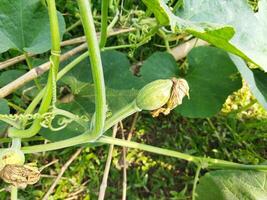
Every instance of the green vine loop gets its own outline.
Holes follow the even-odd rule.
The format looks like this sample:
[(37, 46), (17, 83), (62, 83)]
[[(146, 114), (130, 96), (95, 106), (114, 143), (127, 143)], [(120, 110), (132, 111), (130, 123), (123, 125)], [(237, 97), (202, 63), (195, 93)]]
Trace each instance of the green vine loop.
[[(48, 112), (43, 115), (42, 118), (41, 126), (45, 128), (48, 128), (53, 131), (58, 131), (64, 129), (69, 124), (73, 122), (74, 121), (79, 124), (86, 129), (88, 128), (88, 123), (89, 119), (85, 116), (81, 116), (81, 117), (65, 110), (60, 109), (56, 108), (53, 108), (52, 112)], [(57, 123), (58, 127), (54, 127), (53, 125), (53, 121), (56, 117), (57, 116), (61, 116), (58, 120), (57, 118)]]
[(92, 137), (96, 139), (103, 134), (104, 125), (106, 116), (106, 96), (105, 89), (104, 78), (101, 59), (99, 46), (95, 29), (94, 22), (91, 10), (91, 5), (90, 1), (86, 0), (77, 0), (78, 4), (81, 18), (87, 42), (89, 55), (91, 63), (91, 69), (94, 83), (95, 97), (95, 119), (93, 123), (94, 126), (92, 134)]

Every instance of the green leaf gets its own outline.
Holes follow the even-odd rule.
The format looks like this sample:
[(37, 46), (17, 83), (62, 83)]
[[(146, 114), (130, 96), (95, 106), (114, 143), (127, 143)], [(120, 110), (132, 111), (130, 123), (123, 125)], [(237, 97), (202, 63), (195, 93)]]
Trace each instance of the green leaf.
[[(8, 105), (8, 101), (4, 99), (0, 99), (0, 114), (9, 114), (10, 112), (9, 106)], [(0, 134), (2, 134), (4, 132), (8, 125), (0, 120)]]
[[(22, 52), (41, 53), (45, 52), (51, 48), (50, 29), (49, 19), (48, 12), (45, 6), (43, 6), (40, 0), (17, 0), (13, 1), (7, 0), (2, 0), (0, 6), (0, 36), (1, 40), (0, 47), (0, 53), (4, 52), (10, 49), (16, 49)], [(61, 33), (61, 37), (65, 29), (65, 24), (63, 16), (58, 12), (59, 24)]]
[[(110, 111), (113, 112), (131, 102), (135, 97), (139, 88), (141, 88), (143, 85), (137, 77), (133, 76), (130, 70), (131, 65), (128, 60), (126, 55), (117, 51), (106, 51), (101, 54), (104, 74), (106, 86), (107, 100), (108, 106)], [(79, 104), (84, 106), (84, 107), (87, 112), (92, 114), (94, 106), (89, 106), (92, 108), (87, 110), (88, 100), (93, 104), (95, 100), (93, 82), (91, 75), (90, 67), (90, 63), (86, 60), (78, 65), (69, 75), (63, 78), (63, 82), (68, 85), (71, 89), (74, 96), (74, 101), (79, 100)]]
[(242, 0), (228, 1), (230, 0), (212, 0), (214, 1), (206, 0), (201, 1), (197, 0), (185, 0), (183, 8), (177, 11), (177, 15), (183, 19), (198, 23), (202, 22), (209, 23), (217, 23), (231, 26), (235, 28), (235, 35), (228, 43), (227, 40), (219, 42), (220, 41), (210, 41), (206, 38), (201, 37), (196, 33), (192, 33), (192, 34), (205, 40), (215, 45), (241, 57), (249, 61), (252, 61), (262, 67), (267, 72), (267, 41), (266, 37), (267, 33), (267, 11), (267, 1), (263, 0), (259, 1), (259, 9), (258, 13), (254, 13), (246, 1)]
[[(137, 77), (133, 76), (130, 70), (131, 66), (125, 54), (115, 51), (107, 51), (102, 53), (102, 62), (106, 85), (106, 91), (108, 110), (113, 113), (130, 103), (134, 100), (140, 87), (142, 87), (142, 84)], [(70, 100), (68, 103), (58, 103), (58, 107), (69, 111), (80, 116), (85, 115), (90, 119), (93, 115), (95, 98), (93, 81), (92, 80), (89, 61), (87, 59), (81, 63), (60, 81), (60, 85), (67, 85), (71, 89)], [(72, 137), (76, 135), (84, 132), (84, 128), (80, 127), (77, 124), (73, 123), (59, 132), (53, 132), (47, 129), (43, 129), (40, 134), (51, 141), (56, 141)]]
[(155, 52), (145, 61), (141, 68), (140, 73), (141, 75), (141, 79), (143, 79), (144, 83), (148, 83), (158, 79), (167, 79), (169, 78), (176, 77), (179, 71), (179, 68), (175, 60), (172, 55), (166, 52)]
[(244, 61), (238, 57), (233, 55), (230, 55), (231, 58), (235, 64), (237, 68), (241, 74), (243, 78), (249, 86), (250, 89), (252, 93), (263, 107), (267, 110), (267, 86), (266, 82), (267, 78), (267, 73), (265, 73), (262, 71), (258, 69), (249, 69)]
[[(199, 47), (194, 49), (188, 54), (189, 70), (184, 78), (188, 81), (190, 89), (190, 99), (185, 98), (182, 105), (178, 106), (176, 110), (184, 116), (189, 117), (209, 117), (214, 115), (219, 112), (223, 104), (227, 98), (232, 92), (237, 90), (242, 87), (242, 82), (234, 64), (229, 57), (227, 53), (219, 49), (212, 47)], [(142, 82), (147, 83), (157, 79), (162, 79), (175, 77), (179, 77), (179, 69), (173, 57), (167, 53), (157, 52), (153, 54), (146, 60), (141, 68)]]
[(188, 81), (190, 89), (190, 99), (185, 99), (182, 105), (177, 108), (178, 112), (187, 117), (210, 117), (214, 115), (220, 111), (224, 103), (228, 96), (234, 92), (242, 87), (242, 82), (234, 63), (232, 62), (227, 53), (221, 50), (214, 47), (199, 47), (194, 49), (188, 54), (189, 70), (185, 78)]
[(201, 1), (195, 0), (186, 0), (182, 9), (179, 9), (176, 14), (180, 16), (175, 16), (164, 2), (163, 0), (142, 0), (154, 14), (158, 21), (162, 25), (170, 25), (174, 32), (187, 32), (216, 46), (241, 57), (246, 60), (254, 63), (260, 66), (267, 72), (267, 59), (266, 55), (267, 49), (267, 41), (266, 36), (267, 32), (266, 19), (267, 15), (264, 11), (264, 7), (267, 7), (267, 0), (263, 0), (259, 5), (259, 14), (254, 14), (246, 1), (242, 0), (231, 1), (227, 0), (216, 0), (212, 1), (206, 0)]
[(220, 171), (215, 171), (207, 173), (201, 178), (196, 190), (197, 197), (195, 198), (198, 200), (215, 200), (213, 199), (220, 200), (262, 200), (267, 199), (267, 183), (266, 185), (267, 174), (264, 172), (251, 171), (225, 170), (218, 170)]
[[(81, 126), (77, 123), (75, 122), (71, 122), (73, 123), (67, 124), (69, 125), (65, 128), (61, 130), (57, 131), (52, 131), (49, 129), (42, 128), (39, 134), (48, 140), (53, 141), (53, 142), (63, 140), (77, 136), (81, 134), (85, 131), (85, 128)], [(56, 128), (57, 124), (55, 123), (54, 123)]]
[(0, 87), (2, 87), (11, 82), (15, 80), (19, 77), (23, 75), (25, 72), (25, 70), (9, 70), (7, 71), (3, 71), (5, 72), (1, 73), (0, 78)]

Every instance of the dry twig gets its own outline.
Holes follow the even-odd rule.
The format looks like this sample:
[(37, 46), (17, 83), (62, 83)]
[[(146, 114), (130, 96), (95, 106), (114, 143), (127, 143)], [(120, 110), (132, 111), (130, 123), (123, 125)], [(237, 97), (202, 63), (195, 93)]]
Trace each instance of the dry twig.
[[(17, 89), (19, 88), (28, 82), (31, 81), (41, 75), (49, 69), (50, 63), (51, 62), (47, 62), (31, 70), (22, 76), (0, 89), (0, 98), (3, 98), (7, 96)], [(195, 39), (192, 39), (172, 49), (170, 53), (173, 55), (176, 60), (183, 59), (181, 58), (187, 57), (186, 56), (193, 47), (207, 45), (208, 43), (204, 41)], [(70, 57), (86, 49), (88, 45), (84, 44), (83, 44), (79, 46), (62, 55), (60, 58), (60, 62), (64, 61)], [(117, 32), (111, 33), (111, 35), (116, 35), (114, 34), (123, 33), (127, 31), (125, 30), (121, 31)]]
[[(39, 66), (34, 68), (23, 75), (17, 79), (11, 82), (5, 86), (0, 89), (0, 98), (3, 98), (7, 96), (17, 89), (21, 87), (25, 84), (33, 80), (44, 73), (49, 70), (50, 66), (50, 62), (49, 61)], [(73, 56), (82, 51), (88, 48), (86, 43), (83, 44), (71, 50), (60, 56), (60, 62), (62, 62)], [(128, 28), (130, 29), (120, 29), (109, 33), (109, 36), (112, 36), (128, 32), (135, 30), (132, 28)]]
[(64, 165), (61, 169), (61, 170), (57, 177), (45, 195), (42, 200), (47, 200), (50, 195), (53, 191), (56, 186), (60, 180), (64, 173), (72, 162), (76, 159), (81, 152), (83, 148), (79, 148), (71, 157)]
[[(24, 61), (26, 59), (25, 54), (18, 56), (7, 60), (2, 62), (0, 62), (0, 70), (1, 70), (8, 67), (20, 62)], [(64, 41), (61, 42), (61, 47), (65, 46), (78, 44), (83, 43), (86, 41), (85, 36), (80, 36), (82, 37), (79, 37), (71, 39)], [(119, 34), (126, 33), (135, 30), (134, 28), (129, 28), (125, 29), (119, 29), (112, 31), (108, 33), (108, 36), (113, 36)], [(38, 54), (28, 53), (28, 57), (32, 57)], [(100, 34), (101, 33), (97, 33), (98, 37)]]
[[(105, 167), (104, 174), (102, 179), (102, 183), (101, 184), (99, 193), (98, 200), (104, 200), (106, 188), (107, 186), (107, 182), (110, 169), (111, 162), (112, 158), (113, 148), (114, 150), (114, 145), (110, 145), (107, 159)], [(115, 139), (117, 132), (117, 123), (113, 128), (113, 132), (112, 137), (114, 137)]]
[[(122, 200), (126, 200), (127, 192), (127, 169), (128, 165), (126, 159), (126, 147), (122, 147), (122, 159), (123, 175), (123, 185), (122, 196)], [(124, 130), (122, 122), (120, 122), (120, 127), (123, 141), (124, 140), (125, 140)]]
[[(7, 96), (13, 92), (15, 90), (19, 88), (30, 81), (31, 81), (44, 73), (49, 70), (50, 66), (50, 61), (43, 64), (38, 67), (34, 68), (23, 75), (17, 79), (11, 82), (5, 86), (0, 89), (0, 98), (3, 98)], [(73, 56), (78, 53), (86, 49), (87, 48), (87, 44), (85, 43), (71, 50), (60, 56), (60, 62), (62, 62)]]

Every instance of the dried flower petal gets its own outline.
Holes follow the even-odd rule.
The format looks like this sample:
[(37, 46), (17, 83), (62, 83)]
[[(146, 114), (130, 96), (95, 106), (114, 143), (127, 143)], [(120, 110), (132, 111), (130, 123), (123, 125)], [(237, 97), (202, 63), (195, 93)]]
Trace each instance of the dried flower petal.
[(184, 79), (178, 78), (180, 79), (172, 78), (173, 85), (170, 97), (166, 105), (166, 107), (162, 107), (151, 112), (152, 116), (155, 117), (159, 116), (160, 113), (163, 113), (164, 115), (168, 115), (172, 109), (176, 108), (177, 106), (182, 104), (182, 101), (185, 96), (188, 96), (189, 98), (189, 87), (187, 81)]
[(39, 181), (40, 177), (40, 172), (39, 172), (37, 167), (33, 167), (29, 165), (13, 165), (7, 164), (0, 172), (0, 176), (4, 181), (13, 185), (19, 188), (26, 188), (27, 185), (31, 185), (34, 184)]

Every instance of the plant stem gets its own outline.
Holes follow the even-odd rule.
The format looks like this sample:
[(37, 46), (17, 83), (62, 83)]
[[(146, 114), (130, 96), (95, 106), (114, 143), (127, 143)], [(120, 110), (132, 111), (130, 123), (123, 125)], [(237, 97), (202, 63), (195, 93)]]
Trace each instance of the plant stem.
[(168, 38), (164, 31), (163, 32), (160, 28), (159, 30), (159, 34), (160, 34), (164, 41), (166, 50), (169, 52), (171, 51), (169, 43)]
[[(90, 142), (95, 141), (95, 137), (92, 133), (92, 131), (87, 130), (89, 131), (87, 131), (81, 135), (71, 138), (57, 142), (46, 144), (37, 145), (24, 147), (22, 149), (24, 153), (34, 153), (47, 151), (59, 149), (67, 147), (73, 146)], [(136, 112), (140, 111), (140, 109), (136, 106), (136, 102), (134, 100), (132, 103), (126, 106), (114, 114), (109, 118), (107, 119), (105, 123), (104, 130), (105, 131), (112, 127), (112, 126), (116, 124), (123, 119), (131, 115)]]
[(88, 52), (86, 52), (82, 54), (76, 58), (62, 69), (63, 70), (59, 71), (57, 79), (58, 80), (60, 79), (72, 69), (81, 62), (88, 57)]
[[(29, 69), (30, 71), (33, 67), (32, 64), (30, 60), (30, 57), (29, 57), (27, 52), (24, 52), (25, 59)], [(35, 78), (34, 80), (35, 84), (39, 91), (40, 89), (41, 91), (41, 87), (40, 84), (38, 80), (38, 78)]]
[[(46, 86), (45, 94), (39, 109), (38, 113), (40, 114), (44, 114), (48, 110), (52, 100), (53, 96), (53, 94), (55, 95), (56, 86), (55, 85), (55, 81), (57, 74), (59, 64), (60, 50), (60, 38), (58, 22), (55, 0), (50, 0), (48, 1), (47, 2), (48, 6), (48, 10), (50, 21), (51, 37), (52, 41), (51, 58), (51, 65), (48, 80), (48, 82)], [(29, 138), (35, 135), (40, 131), (41, 127), (40, 122), (41, 124), (41, 119), (37, 118), (39, 119), (35, 119), (30, 128), (23, 130), (12, 127), (8, 130), (9, 137)]]
[[(120, 146), (123, 146), (131, 148), (135, 148), (146, 151), (162, 155), (174, 157), (198, 164), (201, 164), (202, 167), (214, 168), (233, 169), (259, 170), (267, 170), (267, 165), (250, 165), (240, 164), (222, 160), (203, 157), (198, 157), (189, 155), (175, 151), (138, 143), (129, 141), (112, 138), (113, 137), (101, 136), (95, 143), (101, 143), (112, 144)], [(76, 137), (71, 138), (57, 142), (45, 144), (23, 147), (22, 150), (25, 153), (33, 153), (49, 151), (77, 145), (91, 142), (93, 145), (92, 141), (96, 138), (90, 133), (92, 132), (88, 130), (83, 134)], [(126, 106), (114, 114), (110, 118), (109, 117), (105, 123), (104, 132), (120, 121), (125, 118), (140, 110), (136, 105), (134, 100), (132, 103)]]
[[(235, 169), (250, 170), (254, 170), (267, 171), (267, 165), (248, 165), (236, 163), (231, 162), (217, 159), (201, 157), (192, 156), (187, 154), (175, 151), (157, 147), (149, 145), (133, 142), (125, 140), (118, 139), (106, 136), (101, 136), (94, 144), (98, 143), (99, 144), (111, 144), (121, 146), (125, 146), (125, 147), (138, 149), (161, 155), (173, 157), (185, 160), (189, 162), (192, 162), (196, 164), (202, 164), (202, 167), (216, 169)], [(33, 146), (23, 147), (22, 150), (25, 153), (34, 153), (41, 152), (63, 148), (80, 144), (89, 143), (88, 140), (94, 137), (90, 134), (85, 134), (65, 140), (48, 144), (37, 145)]]
[(210, 158), (200, 157), (193, 156), (182, 153), (175, 151), (161, 148), (139, 143), (118, 139), (106, 136), (103, 136), (96, 141), (99, 143), (113, 144), (115, 145), (138, 149), (158, 154), (177, 158), (189, 161), (198, 164), (202, 163), (202, 167), (211, 168), (233, 169), (255, 170), (261, 170), (266, 171), (267, 169), (267, 165), (250, 165), (240, 164), (222, 160)]
[(101, 50), (103, 51), (112, 50), (124, 48), (133, 48), (138, 46), (135, 44), (126, 44), (124, 45), (113, 46), (107, 47), (103, 47)]
[(4, 115), (1, 115), (0, 113), (0, 121), (2, 121), (14, 127), (19, 128), (20, 127), (18, 122), (14, 120), (8, 118)]
[[(36, 137), (26, 138), (22, 139), (22, 142), (37, 141), (43, 141), (46, 139), (44, 137), (40, 136), (34, 136)], [(0, 143), (10, 143), (12, 140), (12, 138), (0, 138)]]
[(12, 185), (11, 188), (11, 200), (17, 200), (18, 198), (18, 188), (17, 187)]
[(102, 0), (101, 11), (101, 31), (100, 40), (100, 44), (99, 45), (101, 50), (105, 45), (107, 40), (107, 30), (108, 18), (108, 14), (109, 0)]
[[(85, 52), (76, 58), (71, 62), (67, 65), (60, 71), (59, 72), (57, 76), (57, 80), (61, 79), (62, 77), (72, 69), (78, 64), (86, 58), (88, 57), (88, 52)], [(28, 107), (25, 112), (25, 114), (29, 114), (32, 113), (42, 98), (44, 94), (45, 88), (43, 90), (38, 93), (38, 94), (31, 103)]]
[(195, 175), (193, 186), (192, 193), (192, 200), (195, 200), (196, 196), (196, 192), (195, 194), (197, 185), (199, 179), (199, 175), (202, 167), (200, 164), (198, 164), (197, 169)]
[(88, 48), (91, 64), (91, 69), (94, 83), (95, 91), (95, 114), (94, 129), (92, 134), (96, 139), (103, 134), (103, 130), (105, 121), (106, 113), (106, 99), (104, 79), (101, 59), (99, 46), (98, 43), (97, 36), (94, 25), (94, 22), (91, 10), (91, 6), (90, 1), (86, 0), (78, 0), (78, 4), (81, 18), (87, 42)]
[(81, 24), (81, 20), (79, 20), (77, 21), (66, 29), (65, 32), (65, 33), (71, 31), (72, 30)]
[(23, 108), (9, 101), (8, 103), (8, 107), (9, 106), (21, 113), (24, 113), (25, 111)]
[[(78, 64), (83, 60), (88, 57), (88, 52), (85, 52), (76, 58), (70, 63), (64, 67), (61, 71), (59, 71), (57, 78), (57, 80), (61, 79), (61, 78)], [(31, 103), (26, 110), (25, 113), (29, 114), (33, 112), (36, 107), (41, 100), (44, 94), (44, 88), (43, 90), (38, 93), (38, 94)], [(120, 30), (113, 33), (107, 34), (111, 36), (114, 35), (121, 34), (125, 32), (128, 32), (134, 30), (133, 28), (130, 29)]]

